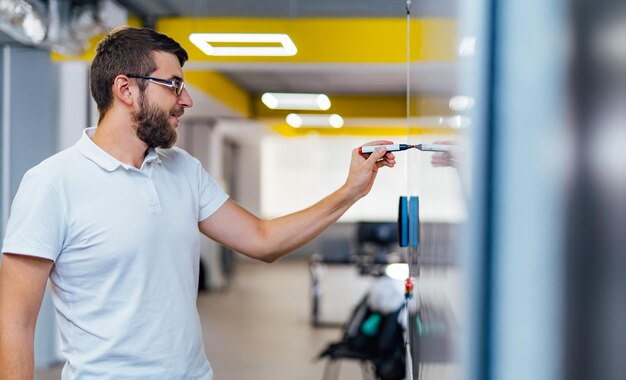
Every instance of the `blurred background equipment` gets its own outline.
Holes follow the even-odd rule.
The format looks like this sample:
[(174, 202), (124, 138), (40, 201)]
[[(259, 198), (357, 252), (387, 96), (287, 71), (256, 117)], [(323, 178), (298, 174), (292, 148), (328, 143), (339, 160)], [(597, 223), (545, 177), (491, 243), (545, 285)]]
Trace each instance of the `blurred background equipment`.
[(127, 23), (127, 11), (112, 0), (0, 0), (0, 30), (23, 44), (41, 47), (63, 54), (72, 55), (80, 55), (90, 47), (89, 38), (107, 32), (113, 28)]

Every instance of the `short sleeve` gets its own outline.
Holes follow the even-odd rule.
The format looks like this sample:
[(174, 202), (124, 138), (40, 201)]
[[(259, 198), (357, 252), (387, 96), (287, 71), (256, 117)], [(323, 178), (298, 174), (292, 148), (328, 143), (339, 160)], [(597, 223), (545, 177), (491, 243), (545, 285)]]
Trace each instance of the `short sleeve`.
[(59, 196), (49, 181), (45, 179), (42, 175), (29, 170), (23, 178), (13, 202), (2, 249), (2, 253), (9, 253), (40, 257), (55, 261), (62, 250), (67, 228), (65, 218), (65, 209)]
[(211, 176), (206, 171), (198, 161), (199, 196), (199, 201), (200, 209), (198, 221), (201, 221), (209, 217), (223, 205), (229, 197)]

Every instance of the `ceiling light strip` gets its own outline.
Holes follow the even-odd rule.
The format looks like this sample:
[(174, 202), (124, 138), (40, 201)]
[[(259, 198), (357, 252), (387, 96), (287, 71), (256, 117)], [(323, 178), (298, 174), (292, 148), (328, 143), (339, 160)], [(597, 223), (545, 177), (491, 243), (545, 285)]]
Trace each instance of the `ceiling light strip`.
[(340, 128), (344, 125), (344, 121), (342, 117), (337, 114), (326, 115), (314, 114), (302, 114), (290, 113), (286, 118), (286, 123), (294, 128), (307, 127), (314, 127), (323, 128), (325, 127)]
[[(193, 33), (189, 35), (189, 40), (207, 55), (216, 56), (292, 56), (297, 53), (297, 49), (290, 37), (286, 34), (237, 33)], [(250, 43), (263, 44), (280, 43), (281, 47), (273, 46), (214, 46), (210, 43)]]
[(323, 94), (286, 93), (266, 93), (262, 95), (261, 101), (269, 108), (274, 109), (303, 110), (327, 110), (330, 108), (331, 104), (330, 100), (327, 95)]

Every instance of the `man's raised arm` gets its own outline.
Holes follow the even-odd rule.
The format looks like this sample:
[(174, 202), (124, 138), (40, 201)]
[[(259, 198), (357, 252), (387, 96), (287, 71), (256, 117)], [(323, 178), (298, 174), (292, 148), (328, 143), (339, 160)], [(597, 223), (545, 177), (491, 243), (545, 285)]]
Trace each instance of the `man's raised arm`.
[[(335, 222), (359, 199), (369, 192), (374, 182), (378, 169), (384, 166), (392, 167), (396, 164), (394, 155), (380, 148), (367, 156), (360, 154), (357, 148), (353, 150), (348, 177), (344, 185), (336, 191), (312, 206), (297, 212), (271, 220), (263, 220), (255, 216), (230, 199), (211, 216), (199, 223), (200, 231), (208, 237), (245, 255), (267, 262), (271, 262), (307, 243)], [(391, 144), (390, 141), (376, 141), (368, 144), (373, 145)]]

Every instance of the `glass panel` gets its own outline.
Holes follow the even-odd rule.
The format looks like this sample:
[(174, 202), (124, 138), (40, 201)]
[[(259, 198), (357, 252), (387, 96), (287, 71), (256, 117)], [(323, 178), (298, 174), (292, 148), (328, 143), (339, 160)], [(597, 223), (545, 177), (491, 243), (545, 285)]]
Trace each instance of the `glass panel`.
[(423, 148), (407, 151), (407, 186), (405, 194), (409, 196), (408, 219), (419, 223), (409, 223), (411, 229), (419, 228), (418, 246), (407, 246), (411, 278), (414, 283), (414, 293), (409, 302), (408, 323), (412, 361), (413, 379), (459, 379), (460, 375), (458, 349), (463, 318), (461, 307), (460, 281), (462, 272), (458, 258), (458, 250), (461, 228), (466, 219), (466, 192), (464, 188), (464, 160), (467, 148), (465, 140), (470, 123), (467, 112), (473, 105), (474, 99), (458, 91), (457, 74), (459, 61), (456, 52), (456, 0), (448, 0), (440, 2), (428, 1), (411, 4), (410, 14), (407, 18), (408, 96), (407, 143)]

